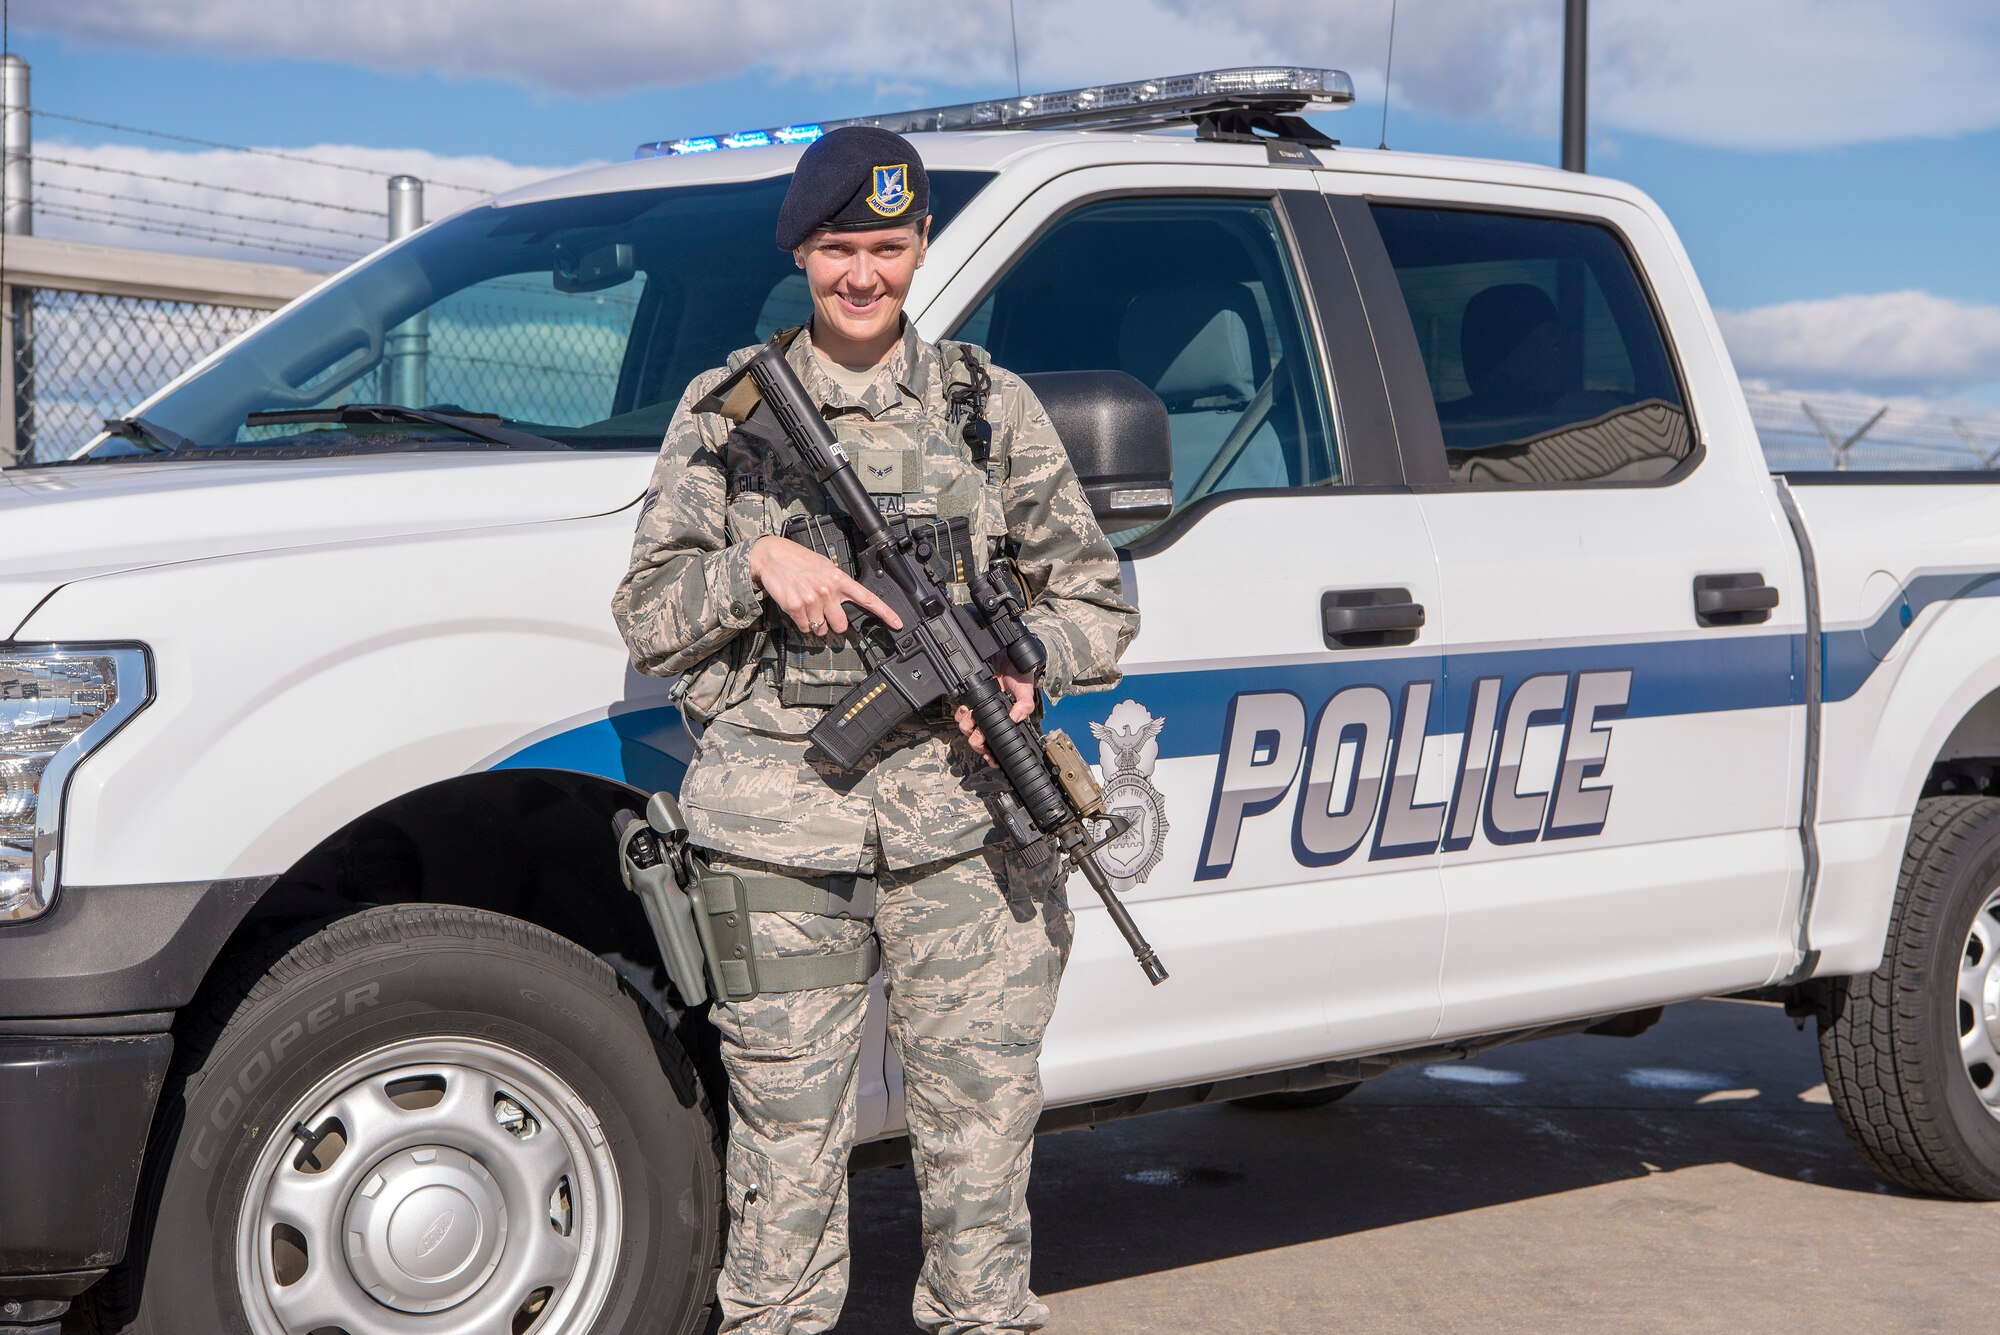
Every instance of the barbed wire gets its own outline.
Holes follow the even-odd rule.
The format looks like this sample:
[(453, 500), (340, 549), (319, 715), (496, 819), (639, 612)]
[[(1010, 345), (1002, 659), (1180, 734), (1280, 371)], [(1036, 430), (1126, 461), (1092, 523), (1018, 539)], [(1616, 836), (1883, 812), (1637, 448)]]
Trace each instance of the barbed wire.
[(159, 199), (142, 199), (114, 192), (53, 183), (44, 180), (37, 189), (41, 191), (55, 191), (156, 208), (168, 209), (200, 215), (305, 230), (323, 234), (378, 242), (384, 238), (374, 234), (339, 228), (332, 228), (283, 218), (239, 213)]
[(111, 220), (154, 223), (202, 234), (212, 239), (236, 242), (274, 242), (280, 245), (312, 249), (330, 258), (355, 259), (368, 252), (342, 250), (329, 243), (318, 242), (311, 239), (279, 236), (245, 230), (179, 220), (161, 220), (91, 205), (57, 202), (52, 207)]
[(1857, 469), (1892, 468), (1991, 469), (2000, 464), (2000, 415), (1970, 410), (1954, 411), (1833, 394), (1806, 394), (1748, 388), (1744, 395), (1768, 461), (1775, 467)]
[[(280, 150), (231, 144), (199, 137), (132, 126), (104, 120), (29, 107), (29, 115), (132, 134), (235, 152), (263, 156), (384, 178), (401, 173), (334, 161)], [(482, 195), (495, 193), (490, 189), (424, 177), (425, 184)]]
[(170, 184), (194, 187), (267, 200), (302, 205), (343, 212), (378, 219), (384, 216), (385, 210), (364, 208), (227, 185), (140, 171), (42, 154), (25, 155), (29, 161)]
[(196, 224), (167, 226), (152, 222), (135, 220), (129, 216), (83, 206), (47, 205), (37, 203), (32, 208), (36, 214), (156, 234), (206, 241), (222, 241), (253, 249), (338, 261), (345, 263), (362, 257), (360, 252), (344, 252), (287, 244), (282, 240), (260, 239), (250, 234), (226, 233), (219, 229), (205, 229)]

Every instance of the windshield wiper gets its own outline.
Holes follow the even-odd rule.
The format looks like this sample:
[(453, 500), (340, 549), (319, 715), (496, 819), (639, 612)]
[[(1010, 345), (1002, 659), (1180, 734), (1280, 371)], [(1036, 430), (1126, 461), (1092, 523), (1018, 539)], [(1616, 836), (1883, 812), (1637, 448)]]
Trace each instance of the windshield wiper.
[(385, 425), (427, 425), (450, 429), (500, 447), (523, 449), (572, 449), (568, 443), (504, 426), (496, 414), (417, 408), (385, 403), (363, 403), (320, 409), (256, 411), (249, 414), (244, 424), (250, 427), (291, 424)]
[(191, 439), (140, 416), (134, 416), (103, 419), (103, 429), (110, 434), (132, 442), (151, 452), (158, 453), (186, 450), (196, 450), (201, 448)]

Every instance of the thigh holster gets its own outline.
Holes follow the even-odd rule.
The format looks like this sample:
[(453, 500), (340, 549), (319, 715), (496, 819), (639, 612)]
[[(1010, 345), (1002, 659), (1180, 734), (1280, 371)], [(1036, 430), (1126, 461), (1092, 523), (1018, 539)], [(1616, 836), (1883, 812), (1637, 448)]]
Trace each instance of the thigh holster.
[(865, 982), (880, 965), (879, 945), (872, 934), (860, 947), (830, 954), (758, 958), (749, 915), (759, 912), (790, 912), (869, 921), (874, 915), (877, 886), (872, 877), (836, 874), (805, 879), (772, 872), (713, 868), (687, 841), (687, 825), (672, 794), (659, 793), (650, 800), (644, 818), (622, 811), (616, 822), (624, 883), (639, 897), (672, 982), (685, 1004), (693, 1006), (708, 1000), (745, 1001), (761, 995)]
[(865, 982), (880, 965), (879, 945), (872, 933), (860, 947), (836, 953), (805, 956), (758, 957), (749, 914), (764, 912), (787, 912), (866, 920), (873, 918), (876, 889), (874, 878), (846, 875), (802, 879), (777, 873), (708, 868), (695, 858), (701, 870), (693, 896), (696, 927), (718, 1000), (744, 1001), (765, 993), (786, 992)]

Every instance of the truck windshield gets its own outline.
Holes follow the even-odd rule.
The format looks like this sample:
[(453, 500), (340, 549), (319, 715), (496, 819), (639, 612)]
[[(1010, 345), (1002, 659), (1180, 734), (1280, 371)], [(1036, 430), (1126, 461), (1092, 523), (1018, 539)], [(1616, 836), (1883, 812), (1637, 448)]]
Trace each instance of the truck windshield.
[[(476, 415), (563, 448), (655, 450), (687, 382), (729, 353), (806, 319), (811, 309), (803, 275), (771, 240), (788, 176), (756, 181), (604, 193), (474, 210), (447, 220), (280, 313), (182, 386), (145, 408), (142, 423), (98, 438), (84, 459), (226, 456), (348, 446), (359, 449), (494, 448), (493, 439), (393, 412), (339, 411), (363, 403)], [(938, 171), (930, 177), (933, 237), (990, 177), (986, 172)], [(285, 420), (250, 423), (251, 415), (275, 413)]]

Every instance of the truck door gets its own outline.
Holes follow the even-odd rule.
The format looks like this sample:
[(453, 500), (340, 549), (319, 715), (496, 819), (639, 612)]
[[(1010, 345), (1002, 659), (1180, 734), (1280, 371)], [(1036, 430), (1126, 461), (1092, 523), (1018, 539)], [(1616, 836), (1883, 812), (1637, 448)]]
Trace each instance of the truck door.
[(1786, 949), (1787, 911), (1802, 861), (1796, 831), (1803, 731), (1800, 659), (1804, 603), (1798, 558), (1728, 371), (1706, 338), (1707, 319), (1665, 233), (1637, 206), (1602, 200), (1603, 217), (1549, 212), (1543, 192), (1480, 189), (1492, 204), (1469, 208), (1460, 200), (1338, 194), (1329, 198), (1368, 301), (1425, 521), (1437, 550), (1448, 622), (1446, 730), (1454, 735), (1451, 793), (1437, 826), (1450, 927), (1441, 985), (1443, 1035), (1524, 1025), (1764, 983)]
[(1188, 1082), (1427, 1038), (1436, 1024), (1444, 907), (1434, 853), (1387, 848), (1374, 827), (1379, 800), (1406, 801), (1423, 725), (1442, 705), (1436, 568), (1415, 497), (1400, 492), (1387, 401), (1329, 213), (1307, 174), (1283, 169), (1174, 171), (1172, 187), (1131, 167), (1066, 174), (1033, 194), (941, 292), (925, 325), (987, 347), (996, 365), (1018, 372), (1119, 368), (1139, 378), (1166, 402), (1173, 436), (1176, 513), (1155, 528), (1112, 534), (1143, 620), (1118, 689), (1063, 700), (1050, 715), (1098, 764), (1112, 804), (1134, 819), (1134, 832), (1108, 852), (1136, 915), (1173, 975), (1152, 991), (1081, 879), (1071, 884), (1079, 931), (1042, 1070), (1051, 1101)]

